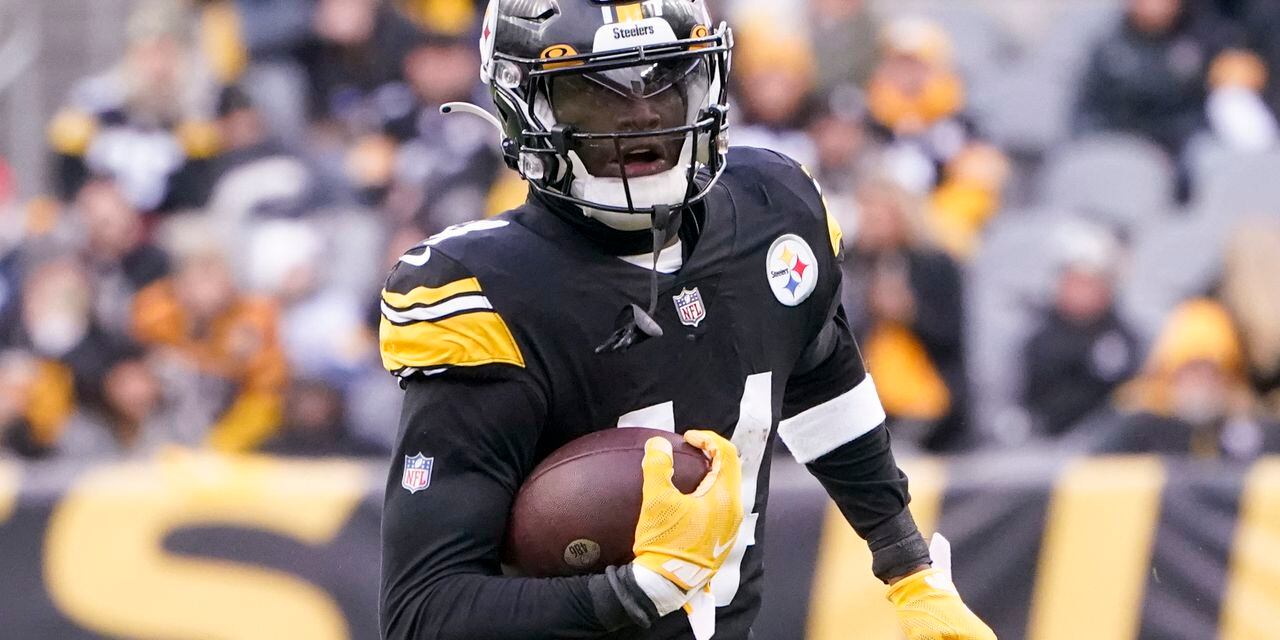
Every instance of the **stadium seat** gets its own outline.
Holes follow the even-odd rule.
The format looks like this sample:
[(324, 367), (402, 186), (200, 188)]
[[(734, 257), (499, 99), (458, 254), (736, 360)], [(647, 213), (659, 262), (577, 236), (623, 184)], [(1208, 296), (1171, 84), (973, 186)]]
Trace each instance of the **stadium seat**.
[(1004, 149), (1023, 155), (1038, 156), (1068, 137), (1070, 117), (1076, 98), (1076, 78), (1062, 75), (1061, 70), (1047, 63), (1047, 59), (1038, 56), (1013, 62), (1007, 70), (986, 87), (986, 95), (973, 106), (982, 130)]
[(1033, 32), (1044, 36), (1032, 42), (1024, 42), (1022, 55), (1008, 63), (994, 80), (983, 88), (986, 93), (977, 104), (977, 114), (984, 131), (1009, 151), (1034, 158), (1068, 137), (1070, 120), (1077, 99), (1080, 75), (1086, 66), (1093, 43), (1119, 20), (1118, 3), (1107, 1), (1045, 3)]
[(1042, 17), (1044, 38), (1035, 45), (1034, 54), (1058, 69), (1058, 73), (1075, 77), (1084, 70), (1094, 46), (1097, 41), (1120, 24), (1123, 12), (1122, 3), (1117, 0), (1075, 0), (1068, 2), (1046, 3)]
[(1193, 177), (1194, 206), (1224, 226), (1245, 216), (1268, 215), (1280, 215), (1280, 149), (1262, 153), (1244, 153), (1208, 146), (1193, 156), (1189, 162)]
[(1045, 205), (1079, 212), (1096, 221), (1131, 230), (1147, 221), (1167, 214), (1174, 206), (1175, 174), (1174, 166), (1163, 150), (1149, 142), (1129, 136), (1116, 134), (1103, 134), (1080, 140), (1054, 151), (1047, 161), (1042, 174), (1040, 194)]
[(1193, 211), (1184, 216), (1168, 220), (1159, 225), (1150, 226), (1134, 237), (1128, 267), (1122, 278), (1118, 293), (1119, 309), (1142, 339), (1149, 343), (1155, 337), (1169, 312), (1185, 299), (1205, 293), (1211, 289), (1220, 272), (1224, 244), (1231, 230), (1231, 225), (1221, 223), (1206, 211)]

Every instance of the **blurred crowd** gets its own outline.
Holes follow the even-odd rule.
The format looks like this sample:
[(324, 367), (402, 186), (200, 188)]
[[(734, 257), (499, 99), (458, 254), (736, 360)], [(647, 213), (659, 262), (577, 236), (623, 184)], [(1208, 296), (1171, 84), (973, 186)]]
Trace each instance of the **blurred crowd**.
[[(525, 187), (501, 162), (494, 132), (479, 118), (441, 116), (441, 102), (490, 102), (478, 80), (477, 19), (484, 3), (462, 0), (138, 0), (128, 19), (125, 53), (77, 84), (47, 126), (52, 179), (45, 195), (20, 198), (0, 160), (0, 456), (126, 458), (177, 445), (292, 455), (381, 455), (391, 449), (400, 392), (378, 361), (376, 293), (399, 253), (450, 225), (502, 211), (524, 200)], [(759, 2), (713, 2), (736, 27), (732, 143), (775, 148), (805, 163), (824, 186), (829, 208), (845, 228), (844, 301), (900, 444), (934, 451), (1065, 443), (1095, 451), (1152, 452), (1246, 459), (1280, 449), (1280, 207), (1219, 214), (1200, 204), (1205, 167), (1280, 148), (1280, 3), (1264, 0), (1118, 0), (1115, 17), (1077, 45), (1081, 69), (1071, 81), (1067, 143), (1103, 139), (1147, 154), (1169, 177), (1154, 211), (1127, 211), (1132, 195), (1122, 179), (1066, 192), (1077, 203), (1070, 215), (1036, 218), (1020, 212), (1047, 199), (1039, 173), (1052, 164), (1051, 150), (1029, 150), (1001, 131), (998, 84), (971, 63), (973, 39), (927, 13), (892, 12), (869, 0), (792, 0), (780, 3), (804, 14), (803, 28), (781, 29)], [(1220, 248), (1208, 240), (1191, 251), (1212, 263), (1204, 276), (1171, 285), (1132, 278), (1134, 255), (1165, 225), (1196, 219), (1226, 235)], [(1018, 262), (992, 259), (998, 229), (1010, 222), (1030, 222), (1032, 261), (1049, 275), (1003, 310), (982, 291), (996, 281), (981, 274), (1022, 269)], [(994, 358), (973, 338), (990, 317), (1015, 318), (1008, 358)], [(1172, 293), (1139, 309), (1156, 321), (1143, 324), (1120, 303), (1123, 287), (1161, 287)], [(1009, 381), (1003, 405), (984, 388), (987, 379)]]

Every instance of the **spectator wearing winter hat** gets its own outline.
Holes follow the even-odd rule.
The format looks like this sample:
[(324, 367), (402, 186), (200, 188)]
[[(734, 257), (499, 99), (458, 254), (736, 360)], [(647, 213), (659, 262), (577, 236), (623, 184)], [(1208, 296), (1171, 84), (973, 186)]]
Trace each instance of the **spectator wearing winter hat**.
[(1220, 20), (1208, 12), (1196, 11), (1184, 0), (1128, 0), (1123, 21), (1092, 50), (1088, 70), (1084, 75), (1073, 125), (1077, 132), (1114, 131), (1136, 134), (1156, 142), (1175, 157), (1180, 157), (1186, 144), (1207, 126), (1205, 110), (1208, 73), (1212, 59), (1230, 42)]
[(916, 193), (928, 193), (940, 182), (944, 166), (968, 145), (976, 133), (971, 120), (965, 115), (966, 88), (962, 79), (953, 67), (950, 36), (937, 24), (924, 18), (904, 17), (887, 24), (880, 33), (881, 60), (866, 87), (868, 117), (872, 132), (886, 147), (887, 166), (893, 179)]
[(1002, 151), (984, 141), (966, 110), (966, 86), (953, 64), (951, 38), (941, 26), (923, 18), (906, 17), (887, 24), (881, 35), (882, 58), (866, 89), (870, 131), (881, 146), (882, 164), (887, 175), (913, 192), (930, 197), (929, 224), (942, 247), (958, 260), (965, 260), (972, 254), (980, 231), (1000, 207), (1002, 191), (1011, 171)]
[(1139, 347), (1134, 334), (1115, 309), (1114, 288), (1119, 248), (1114, 238), (1104, 230), (1082, 227), (1062, 235), (1061, 258), (1053, 304), (1042, 313), (1039, 326), (1024, 346), (1022, 359), (1025, 376), (1021, 403), (1027, 409), (1038, 432), (1049, 437), (1061, 436), (1089, 415), (1107, 406), (1112, 392), (1135, 373), (1140, 363)]
[(740, 55), (735, 55), (735, 112), (741, 116), (734, 126), (734, 144), (767, 148), (780, 152), (807, 166), (813, 166), (818, 156), (813, 142), (803, 131), (810, 118), (815, 86), (815, 63), (813, 51), (809, 42), (796, 34), (775, 29), (771, 24), (761, 23), (759, 17), (744, 23), (739, 31), (741, 42), (750, 43), (736, 48)]
[(149, 0), (139, 5), (128, 21), (128, 45), (123, 58), (108, 72), (85, 80), (73, 89), (70, 103), (53, 118), (48, 133), (54, 157), (57, 192), (66, 201), (73, 199), (85, 182), (96, 175), (114, 178), (131, 205), (144, 212), (170, 211), (198, 205), (206, 162), (218, 150), (218, 138), (211, 122), (216, 92), (214, 73), (201, 54), (194, 32), (195, 17), (185, 4), (166, 0)]
[(1121, 391), (1118, 405), (1127, 414), (1101, 438), (1098, 450), (1113, 453), (1159, 453), (1242, 460), (1250, 460), (1262, 454), (1280, 452), (1280, 425), (1261, 417), (1245, 376), (1243, 349), (1238, 331), (1225, 308), (1213, 299), (1198, 299), (1185, 302), (1170, 315), (1140, 376)]

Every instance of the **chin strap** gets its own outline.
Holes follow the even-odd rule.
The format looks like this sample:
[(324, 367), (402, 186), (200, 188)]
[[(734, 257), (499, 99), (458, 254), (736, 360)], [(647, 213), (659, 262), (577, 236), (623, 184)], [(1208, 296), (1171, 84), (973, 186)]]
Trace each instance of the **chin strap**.
[(650, 337), (657, 338), (663, 336), (663, 330), (653, 318), (658, 302), (658, 270), (659, 256), (667, 240), (667, 231), (671, 222), (672, 208), (664, 205), (654, 205), (652, 233), (653, 241), (653, 267), (651, 271), (649, 305), (647, 311), (633, 303), (624, 308), (620, 313), (617, 323), (619, 327), (606, 341), (595, 349), (595, 353), (620, 352)]

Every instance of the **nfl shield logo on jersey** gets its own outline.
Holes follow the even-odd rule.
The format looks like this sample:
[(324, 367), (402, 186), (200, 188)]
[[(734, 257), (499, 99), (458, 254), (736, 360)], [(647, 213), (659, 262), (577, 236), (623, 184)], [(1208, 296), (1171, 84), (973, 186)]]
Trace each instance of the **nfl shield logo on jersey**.
[(420, 453), (414, 456), (405, 456), (405, 461), (401, 485), (411, 493), (415, 493), (428, 488), (430, 484), (434, 458), (427, 458)]
[(686, 289), (682, 290), (680, 294), (673, 297), (680, 320), (685, 325), (695, 327), (706, 317), (706, 310), (699, 290), (695, 286), (692, 290)]

